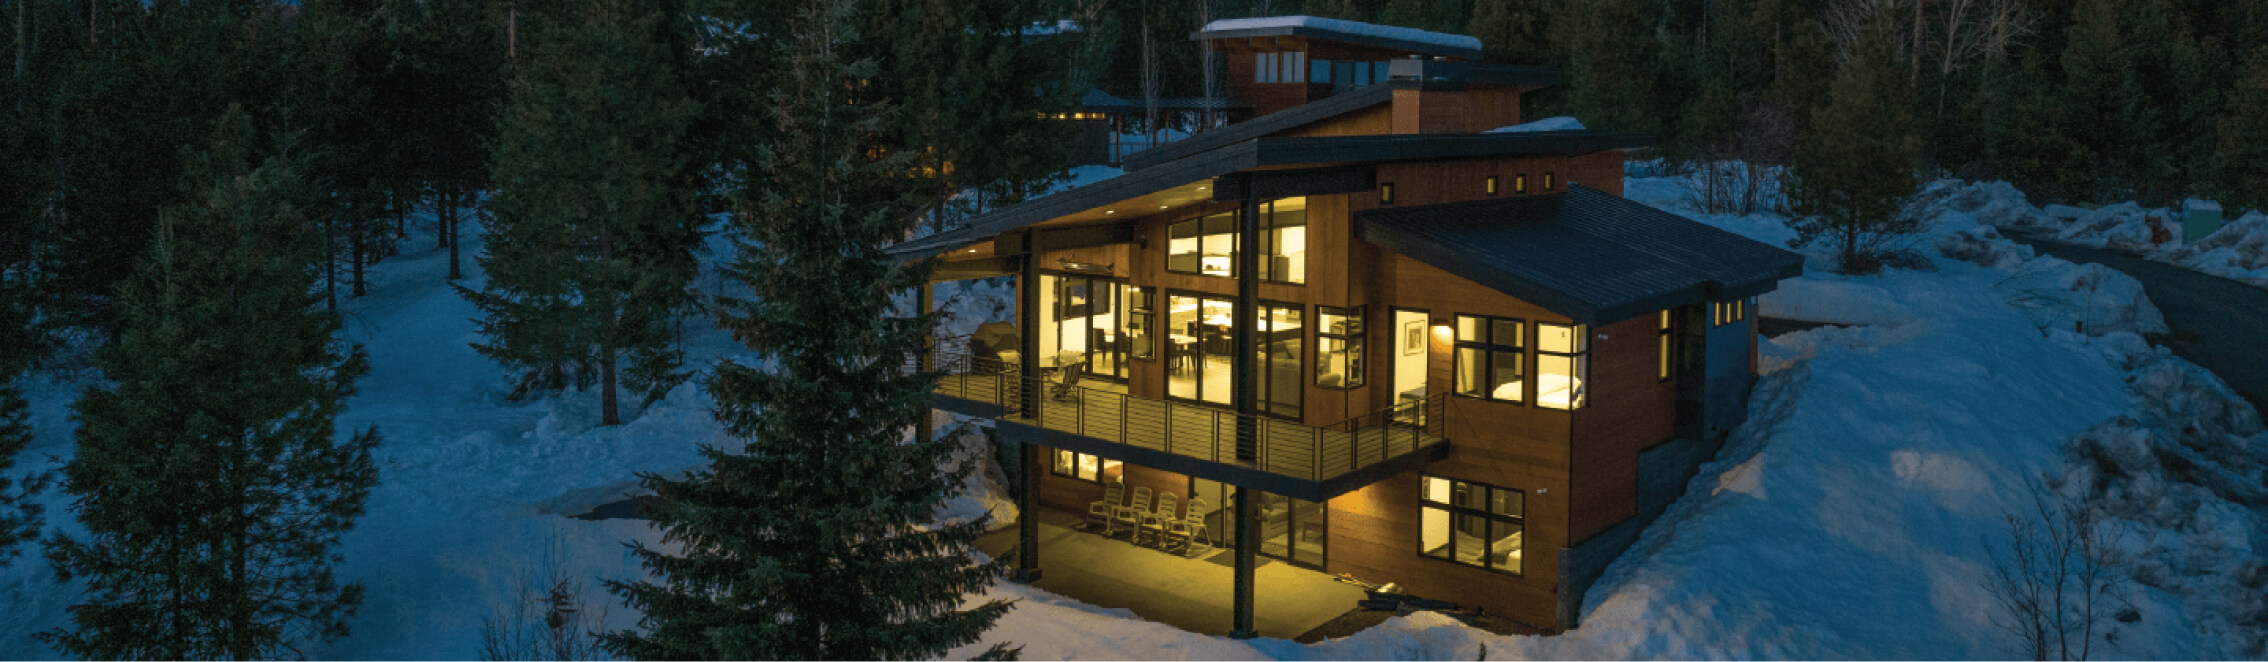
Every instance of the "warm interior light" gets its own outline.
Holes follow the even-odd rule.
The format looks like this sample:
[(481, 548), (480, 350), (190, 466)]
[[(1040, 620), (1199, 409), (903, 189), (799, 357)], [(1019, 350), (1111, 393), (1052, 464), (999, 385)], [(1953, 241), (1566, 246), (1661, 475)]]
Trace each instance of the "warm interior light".
[(1105, 213), (1106, 215), (1115, 213), (1115, 210), (1106, 210)]

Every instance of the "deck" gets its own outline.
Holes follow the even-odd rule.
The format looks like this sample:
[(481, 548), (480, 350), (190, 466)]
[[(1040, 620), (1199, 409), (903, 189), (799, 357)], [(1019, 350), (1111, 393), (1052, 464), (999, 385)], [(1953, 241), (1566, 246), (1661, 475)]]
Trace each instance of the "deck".
[[(1446, 450), (1446, 402), (1439, 396), (1320, 427), (1262, 416), (1241, 417), (1255, 426), (1255, 446), (1240, 454), (1237, 447), (1238, 414), (1216, 406), (1138, 397), (1109, 390), (1042, 381), (1032, 385), (1003, 366), (987, 366), (964, 361), (946, 361), (949, 367), (935, 391), (943, 408), (966, 414), (992, 417), (1081, 438), (1128, 451), (1125, 455), (1087, 447), (1072, 449), (1139, 463), (1161, 455), (1260, 472), (1305, 483), (1346, 483), (1345, 479), (1401, 468), (1408, 462), (1434, 458)], [(1037, 388), (1036, 397), (1026, 398), (1027, 388)]]

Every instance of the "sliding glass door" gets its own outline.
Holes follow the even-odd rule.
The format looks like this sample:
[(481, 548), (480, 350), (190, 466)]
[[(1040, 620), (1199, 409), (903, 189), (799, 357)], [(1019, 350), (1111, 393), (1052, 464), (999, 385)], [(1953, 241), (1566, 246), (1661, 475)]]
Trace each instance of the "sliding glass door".
[[(1166, 349), (1167, 394), (1172, 397), (1224, 405), (1232, 404), (1231, 377), (1233, 299), (1195, 294), (1173, 294), (1167, 298)], [(1255, 328), (1254, 383), (1260, 412), (1295, 419), (1302, 414), (1303, 379), (1302, 358), (1303, 310), (1300, 306), (1262, 302)]]
[(1048, 298), (1042, 302), (1049, 310), (1047, 324), (1042, 330), (1044, 359), (1080, 361), (1086, 376), (1122, 381), (1127, 377), (1127, 361), (1148, 351), (1150, 303), (1145, 289), (1096, 277), (1051, 274), (1044, 276)]

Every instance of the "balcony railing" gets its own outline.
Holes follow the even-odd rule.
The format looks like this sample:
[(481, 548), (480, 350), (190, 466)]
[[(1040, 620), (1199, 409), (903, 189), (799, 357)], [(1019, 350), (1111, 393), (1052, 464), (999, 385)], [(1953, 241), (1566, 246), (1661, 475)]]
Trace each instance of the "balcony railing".
[[(1436, 395), (1320, 427), (1262, 416), (1242, 416), (1217, 406), (1151, 399), (1045, 379), (1033, 381), (1020, 377), (1016, 365), (943, 350), (933, 357), (930, 369), (943, 374), (935, 394), (1001, 407), (1002, 416), (1053, 430), (1211, 462), (1236, 465), (1305, 480), (1323, 481), (1445, 442), (1447, 424), (1446, 398)], [(1240, 421), (1254, 425), (1253, 446), (1238, 452), (1236, 427)]]

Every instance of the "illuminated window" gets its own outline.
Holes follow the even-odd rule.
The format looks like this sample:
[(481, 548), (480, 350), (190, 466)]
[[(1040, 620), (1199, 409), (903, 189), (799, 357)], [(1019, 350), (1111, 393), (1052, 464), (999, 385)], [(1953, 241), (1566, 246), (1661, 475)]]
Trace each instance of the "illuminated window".
[(1537, 404), (1545, 408), (1568, 410), (1583, 408), (1587, 400), (1587, 332), (1585, 326), (1538, 323), (1538, 351)]
[(1674, 322), (1672, 310), (1664, 310), (1659, 313), (1658, 332), (1658, 380), (1667, 382), (1674, 376), (1675, 353)]
[(1427, 475), (1421, 477), (1421, 531), (1419, 551), (1421, 555), (1513, 575), (1521, 575), (1524, 522), (1524, 491)]
[(1121, 461), (1059, 449), (1055, 451), (1052, 474), (1080, 480), (1101, 483), (1106, 479), (1117, 480), (1122, 476), (1122, 465)]
[(1225, 212), (1174, 224), (1169, 226), (1167, 268), (1168, 272), (1227, 277), (1233, 276), (1234, 261), (1237, 237), (1235, 212)]
[(1724, 302), (1716, 302), (1712, 304), (1712, 326), (1724, 326), (1744, 321), (1747, 317), (1749, 304), (1747, 300), (1736, 300)]
[(1455, 317), (1454, 393), (1461, 396), (1517, 403), (1525, 401), (1523, 324), (1521, 320), (1465, 315)]
[(1548, 191), (1555, 190), (1556, 182), (1556, 173), (1548, 172), (1544, 174), (1542, 184), (1543, 190)]
[(1317, 385), (1326, 388), (1354, 388), (1364, 385), (1365, 332), (1363, 307), (1349, 309), (1318, 305), (1318, 351), (1316, 373)]
[(1152, 331), (1155, 318), (1156, 292), (1151, 287), (1127, 287), (1127, 312), (1123, 329), (1130, 357), (1139, 360), (1154, 360), (1156, 356), (1156, 340)]
[(1394, 183), (1380, 183), (1378, 186), (1379, 204), (1394, 204)]
[(1498, 194), (1499, 184), (1498, 176), (1492, 175), (1486, 178), (1485, 183), (1485, 191), (1486, 195), (1494, 196)]
[(1524, 173), (1515, 176), (1514, 189), (1515, 194), (1523, 195), (1528, 192), (1527, 177)]
[[(1231, 211), (1173, 224), (1168, 229), (1167, 272), (1234, 278), (1238, 233), (1237, 212)], [(1300, 284), (1305, 282), (1307, 224), (1306, 198), (1294, 197), (1261, 204), (1260, 230), (1261, 254), (1258, 276), (1265, 281)]]

